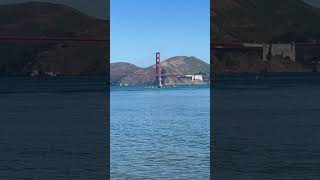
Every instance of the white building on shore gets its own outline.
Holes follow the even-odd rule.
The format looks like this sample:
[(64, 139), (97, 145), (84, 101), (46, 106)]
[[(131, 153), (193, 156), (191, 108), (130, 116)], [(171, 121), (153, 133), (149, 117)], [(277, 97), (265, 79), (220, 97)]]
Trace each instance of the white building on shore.
[(187, 75), (185, 76), (191, 78), (192, 81), (203, 81), (203, 79), (202, 75)]

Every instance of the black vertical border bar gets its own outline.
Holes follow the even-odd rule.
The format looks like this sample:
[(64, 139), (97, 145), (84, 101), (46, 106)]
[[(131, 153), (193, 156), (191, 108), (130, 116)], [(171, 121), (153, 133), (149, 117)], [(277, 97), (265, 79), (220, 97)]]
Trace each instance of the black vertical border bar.
[(106, 130), (105, 133), (106, 140), (105, 145), (106, 145), (105, 150), (106, 156), (105, 156), (107, 176), (106, 179), (108, 180), (111, 178), (110, 175), (110, 19), (111, 21), (110, 14), (110, 0), (105, 0), (107, 1), (106, 5), (107, 21), (106, 20), (107, 26), (107, 30), (106, 35), (108, 40), (106, 46), (106, 55), (107, 53), (105, 64), (106, 62), (106, 72), (105, 92), (105, 109), (104, 122)]
[(214, 134), (215, 130), (215, 120), (213, 114), (214, 116), (214, 77), (214, 70), (213, 47), (213, 39), (214, 35), (213, 28), (213, 20), (214, 22), (213, 15), (213, 1), (215, 0), (210, 0), (210, 179), (214, 179), (214, 154), (215, 138)]

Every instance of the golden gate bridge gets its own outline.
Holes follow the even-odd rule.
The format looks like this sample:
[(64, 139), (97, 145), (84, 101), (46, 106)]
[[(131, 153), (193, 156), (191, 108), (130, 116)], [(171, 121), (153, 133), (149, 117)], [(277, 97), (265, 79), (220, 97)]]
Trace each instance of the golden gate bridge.
[[(58, 37), (38, 36), (0, 36), (0, 43), (4, 42), (7, 43), (83, 43), (81, 44), (90, 43), (95, 43), (93, 44), (102, 43), (110, 43), (109, 39), (105, 38), (95, 38), (73, 37)], [(156, 78), (156, 82), (158, 87), (162, 87), (162, 81), (163, 77), (184, 77), (187, 75), (181, 74), (176, 74), (162, 73), (161, 68), (160, 52), (156, 52), (156, 70), (154, 75), (152, 72), (136, 72), (128, 74), (126, 75), (139, 76), (155, 76)]]

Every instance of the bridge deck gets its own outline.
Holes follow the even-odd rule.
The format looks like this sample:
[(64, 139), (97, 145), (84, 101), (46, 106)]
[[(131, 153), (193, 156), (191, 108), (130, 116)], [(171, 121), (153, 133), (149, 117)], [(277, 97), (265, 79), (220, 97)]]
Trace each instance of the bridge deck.
[(85, 37), (55, 37), (37, 36), (33, 37), (17, 36), (0, 36), (0, 42), (9, 42), (20, 43), (29, 42), (27, 43), (34, 42), (55, 43), (61, 42), (62, 43), (69, 43), (73, 42), (82, 43), (104, 43), (109, 42), (109, 39), (101, 38), (96, 38), (98, 37), (93, 38)]

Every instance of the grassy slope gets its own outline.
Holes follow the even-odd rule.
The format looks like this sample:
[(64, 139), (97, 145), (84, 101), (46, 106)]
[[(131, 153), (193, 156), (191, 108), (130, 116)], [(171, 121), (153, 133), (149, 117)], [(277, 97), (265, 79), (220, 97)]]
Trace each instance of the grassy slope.
[(115, 84), (120, 81), (123, 77), (127, 76), (127, 75), (142, 69), (141, 67), (136, 66), (136, 65), (124, 62), (117, 62), (115, 63), (111, 63), (110, 66), (110, 75), (111, 73), (110, 79), (111, 83)]
[[(210, 69), (209, 64), (197, 58), (193, 57), (180, 56), (176, 56), (168, 59), (162, 62), (161, 65), (162, 69), (167, 73), (172, 74), (194, 74), (200, 72), (209, 73)], [(147, 76), (135, 76), (129, 75), (121, 79), (124, 83), (133, 85), (140, 84), (153, 84), (155, 81), (155, 77), (149, 75)], [(155, 74), (155, 65), (152, 65), (152, 66), (136, 71), (137, 72), (151, 74)]]
[[(0, 43), (0, 51), (1, 55), (0, 64), (0, 75), (28, 75), (33, 70), (38, 70), (41, 72), (51, 71), (60, 73), (64, 75), (93, 74), (100, 74), (106, 72), (106, 58), (108, 57), (107, 44), (96, 46), (89, 45), (65, 44), (30, 43), (18, 44)], [(4, 5), (0, 5), (0, 36), (41, 36), (64, 37), (108, 37), (109, 22), (93, 18), (83, 14), (76, 10), (67, 6), (48, 3), (31, 2), (27, 3)]]
[[(211, 38), (212, 43), (219, 42), (229, 42), (233, 41), (248, 42), (310, 42), (316, 40), (320, 40), (320, 24), (316, 22), (320, 19), (320, 10), (300, 0), (224, 0), (217, 0), (212, 4), (211, 11), (211, 23), (213, 28), (211, 30), (212, 37)], [(241, 72), (248, 72), (255, 73), (263, 71), (278, 72), (287, 72), (310, 71), (310, 66), (302, 62), (291, 62), (284, 59), (280, 59), (267, 63), (261, 62), (261, 58), (257, 52), (243, 52), (235, 51), (224, 56), (216, 52), (211, 51), (212, 64), (216, 73)]]
[(213, 23), (216, 29), (221, 30), (215, 33), (214, 40), (221, 41), (231, 40), (238, 41), (245, 41), (249, 42), (251, 41), (266, 42), (282, 40), (289, 40), (293, 41), (302, 39), (306, 41), (314, 39), (320, 39), (320, 24), (317, 22), (320, 17), (320, 10), (309, 5), (300, 0), (252, 0), (216, 0), (216, 3), (213, 3)]

